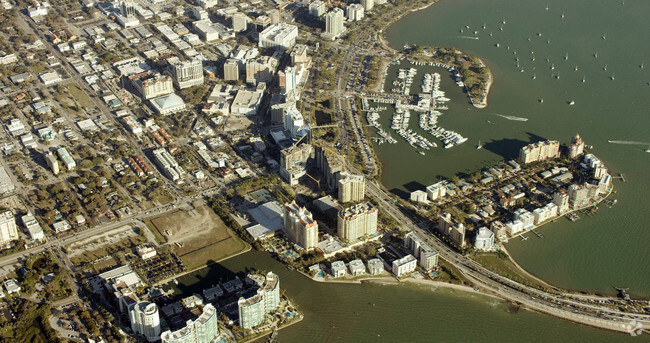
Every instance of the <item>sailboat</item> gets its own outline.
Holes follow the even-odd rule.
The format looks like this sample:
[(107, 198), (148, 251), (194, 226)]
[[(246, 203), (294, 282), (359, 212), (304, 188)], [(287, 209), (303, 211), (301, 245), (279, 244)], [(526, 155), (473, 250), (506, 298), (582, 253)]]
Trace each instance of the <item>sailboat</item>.
[(558, 72), (557, 76), (556, 74), (556, 79), (560, 79), (560, 73)]
[(478, 151), (478, 149), (482, 149), (483, 145), (481, 144), (480, 139), (476, 148)]
[(553, 63), (550, 68), (552, 70), (556, 69), (555, 68)]
[(594, 55), (595, 58), (599, 57), (598, 56), (598, 52), (596, 51)]
[(585, 76), (583, 76), (582, 81), (582, 83), (585, 83), (586, 81)]
[(646, 153), (650, 153), (650, 145), (645, 151)]
[(568, 51), (565, 56), (565, 60), (568, 60)]
[(578, 71), (578, 67), (576, 64), (574, 71)]
[(606, 38), (606, 34), (603, 34), (602, 39), (605, 40)]
[(604, 71), (607, 71), (607, 63), (603, 68)]
[(549, 9), (548, 3), (545, 8), (546, 11), (550, 10)]
[(644, 65), (643, 61), (640, 65), (640, 68), (643, 69), (644, 69)]
[(561, 16), (561, 18), (565, 18), (565, 13), (563, 12)]
[(614, 72), (610, 78), (611, 80), (615, 80), (615, 75)]
[(536, 78), (536, 74), (534, 74), (532, 78), (534, 81)]

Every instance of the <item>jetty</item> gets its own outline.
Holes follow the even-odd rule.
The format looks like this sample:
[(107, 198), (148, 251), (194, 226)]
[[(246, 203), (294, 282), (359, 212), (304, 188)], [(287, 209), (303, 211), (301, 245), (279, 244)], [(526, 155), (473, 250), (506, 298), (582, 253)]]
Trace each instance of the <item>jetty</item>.
[(544, 235), (538, 232), (534, 229), (529, 230), (532, 232), (538, 237), (542, 239), (544, 238)]

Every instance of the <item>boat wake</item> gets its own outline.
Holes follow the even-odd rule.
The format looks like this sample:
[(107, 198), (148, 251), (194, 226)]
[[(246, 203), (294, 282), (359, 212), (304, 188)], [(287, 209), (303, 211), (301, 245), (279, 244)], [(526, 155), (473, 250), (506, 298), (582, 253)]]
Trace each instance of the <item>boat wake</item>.
[(457, 38), (466, 39), (471, 39), (478, 40), (479, 38), (480, 37), (466, 36), (457, 36)]
[(608, 140), (608, 143), (617, 144), (636, 145), (650, 145), (650, 143), (646, 142), (631, 141), (613, 140)]
[(515, 121), (524, 121), (522, 122), (528, 121), (528, 118), (518, 117), (517, 116), (505, 115), (496, 113), (492, 113), (492, 114), (508, 120)]

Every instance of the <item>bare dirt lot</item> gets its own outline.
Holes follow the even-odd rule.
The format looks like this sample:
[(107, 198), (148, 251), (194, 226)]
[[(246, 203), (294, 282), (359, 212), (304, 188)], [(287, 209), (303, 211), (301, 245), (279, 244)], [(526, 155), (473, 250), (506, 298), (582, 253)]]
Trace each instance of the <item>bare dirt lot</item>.
[(178, 210), (165, 215), (153, 218), (147, 221), (158, 238), (172, 246), (175, 252), (181, 259), (188, 270), (194, 269), (212, 261), (218, 261), (246, 249), (247, 245), (233, 233), (209, 207), (203, 204), (196, 204), (191, 210)]

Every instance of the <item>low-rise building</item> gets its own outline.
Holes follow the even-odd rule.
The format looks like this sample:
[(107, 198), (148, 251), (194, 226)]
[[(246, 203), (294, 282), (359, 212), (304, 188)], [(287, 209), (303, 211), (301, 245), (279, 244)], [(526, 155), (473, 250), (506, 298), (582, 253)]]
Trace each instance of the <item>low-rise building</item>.
[(235, 97), (231, 106), (230, 111), (233, 114), (251, 116), (256, 115), (263, 96), (263, 91), (257, 90), (252, 91), (241, 89), (243, 90), (238, 91)]
[(400, 277), (404, 276), (416, 270), (417, 264), (417, 259), (413, 256), (409, 254), (400, 259), (393, 261), (392, 267), (392, 271), (395, 276)]
[(4, 287), (8, 294), (10, 294), (19, 293), (21, 289), (20, 285), (18, 283), (15, 279), (8, 279), (4, 281)]
[(155, 256), (156, 256), (157, 252), (155, 248), (153, 247), (143, 245), (139, 245), (135, 248), (137, 253), (143, 260), (151, 258)]
[(332, 275), (332, 276), (336, 278), (345, 276), (346, 274), (346, 267), (344, 262), (342, 261), (335, 261), (333, 262), (332, 262), (330, 267)]
[(363, 263), (360, 259), (351, 260), (348, 264), (349, 269), (352, 276), (357, 276), (362, 275), (366, 273), (366, 269), (364, 264)]
[(384, 265), (383, 261), (378, 258), (374, 258), (367, 261), (367, 266), (368, 270), (371, 275), (376, 275), (381, 274), (384, 270)]
[(4, 246), (19, 238), (17, 227), (14, 215), (11, 211), (5, 211), (0, 214), (0, 246)]
[(75, 168), (76, 167), (76, 163), (72, 157), (71, 157), (66, 148), (62, 147), (58, 149), (57, 148), (57, 153), (62, 161), (67, 170), (71, 170)]
[(45, 237), (44, 233), (40, 224), (34, 216), (33, 214), (29, 213), (26, 215), (22, 216), (22, 222), (30, 236), (31, 239), (34, 240), (44, 241)]
[(173, 181), (178, 181), (185, 174), (185, 170), (181, 167), (169, 152), (163, 148), (159, 148), (152, 152), (154, 159), (161, 169), (164, 175), (171, 179)]

